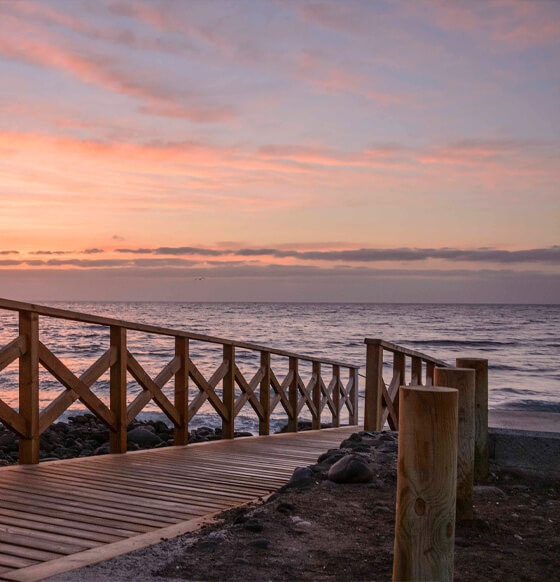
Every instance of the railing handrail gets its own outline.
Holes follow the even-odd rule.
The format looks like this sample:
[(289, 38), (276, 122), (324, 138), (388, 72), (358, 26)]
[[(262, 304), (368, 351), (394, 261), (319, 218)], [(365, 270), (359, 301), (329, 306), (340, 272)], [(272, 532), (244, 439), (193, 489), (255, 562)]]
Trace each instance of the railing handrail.
[(353, 369), (360, 369), (359, 365), (322, 358), (304, 355), (284, 350), (251, 343), (233, 340), (153, 325), (134, 322), (57, 308), (36, 304), (0, 298), (0, 309), (19, 312), (24, 311), (36, 313), (43, 316), (105, 326), (115, 326), (129, 330), (173, 337), (184, 337), (192, 340), (236, 347), (242, 349), (252, 350), (307, 361)]
[(382, 347), (386, 350), (393, 353), (401, 353), (407, 356), (418, 358), (425, 362), (431, 363), (439, 367), (450, 367), (447, 363), (421, 352), (407, 348), (379, 338), (366, 338), (364, 341), (365, 344), (374, 345), (378, 345)]

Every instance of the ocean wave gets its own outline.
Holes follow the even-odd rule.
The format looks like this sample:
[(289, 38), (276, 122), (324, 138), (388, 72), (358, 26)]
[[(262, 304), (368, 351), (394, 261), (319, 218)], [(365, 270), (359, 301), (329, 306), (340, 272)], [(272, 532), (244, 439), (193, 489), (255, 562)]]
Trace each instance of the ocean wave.
[(442, 339), (440, 340), (406, 340), (406, 344), (433, 346), (463, 346), (486, 347), (490, 347), (513, 346), (518, 345), (519, 342), (509, 341), (475, 340), (450, 340)]
[(539, 412), (543, 412), (560, 413), (560, 405), (558, 402), (554, 402), (541, 400), (537, 400), (525, 399), (527, 400), (522, 400), (505, 403), (499, 408), (511, 410), (519, 410)]

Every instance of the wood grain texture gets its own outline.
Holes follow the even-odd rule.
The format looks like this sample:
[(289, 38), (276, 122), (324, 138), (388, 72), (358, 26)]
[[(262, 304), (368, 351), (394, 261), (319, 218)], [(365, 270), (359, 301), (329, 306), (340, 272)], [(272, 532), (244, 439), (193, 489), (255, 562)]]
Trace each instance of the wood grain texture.
[(123, 455), (108, 455), (0, 468), (0, 579), (32, 582), (65, 571), (101, 561), (194, 529), (217, 512), (266, 495), (286, 483), (296, 467), (313, 463), (319, 454), (336, 446), (354, 431), (357, 427), (338, 428), (226, 440), (133, 452)]
[(381, 430), (382, 426), (381, 422), (382, 412), (382, 388), (383, 378), (382, 374), (383, 362), (383, 347), (378, 344), (367, 344), (366, 349), (366, 380), (365, 395), (364, 426), (365, 430)]
[(19, 359), (19, 414), (25, 422), (25, 437), (19, 437), (19, 463), (24, 464), (34, 464), (39, 462), (39, 334), (39, 326), (37, 313), (21, 312), (19, 316), (19, 334), (25, 338), (26, 349)]
[(458, 389), (458, 434), (457, 475), (457, 521), (469, 520), (473, 519), (474, 455), (475, 418), (474, 409), (475, 387), (475, 370), (463, 368), (442, 368), (436, 367), (434, 375), (434, 385)]
[(223, 405), (227, 415), (222, 421), (222, 438), (233, 438), (234, 434), (234, 430), (235, 416), (234, 412), (235, 392), (235, 346), (223, 345), (223, 359), (227, 364), (227, 370), (222, 382)]
[(127, 447), (127, 423), (128, 425), (126, 392), (127, 386), (127, 359), (126, 336), (126, 329), (122, 327), (112, 326), (110, 329), (110, 344), (115, 353), (116, 358), (114, 363), (110, 366), (110, 408), (115, 420), (115, 424), (110, 433), (110, 449), (111, 453), (126, 453)]
[(393, 573), (393, 581), (405, 581), (426, 582), (431, 581), (445, 582), (453, 580), (453, 562), (457, 457), (458, 397), (457, 390), (445, 388), (410, 387), (400, 386), (400, 420), (398, 462), (397, 496)]
[(460, 368), (475, 369), (475, 457), (474, 476), (475, 482), (483, 480), (488, 476), (489, 470), (488, 427), (488, 360), (479, 358), (458, 358), (455, 365)]

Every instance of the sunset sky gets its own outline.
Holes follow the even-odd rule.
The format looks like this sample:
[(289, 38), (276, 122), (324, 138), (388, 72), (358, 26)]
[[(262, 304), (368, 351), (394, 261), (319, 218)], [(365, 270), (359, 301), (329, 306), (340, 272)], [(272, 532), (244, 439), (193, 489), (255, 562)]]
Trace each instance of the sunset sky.
[(560, 289), (560, 1), (434, 2), (312, 1), (195, 1), (0, 0), (0, 296), (32, 300), (147, 300), (559, 302)]

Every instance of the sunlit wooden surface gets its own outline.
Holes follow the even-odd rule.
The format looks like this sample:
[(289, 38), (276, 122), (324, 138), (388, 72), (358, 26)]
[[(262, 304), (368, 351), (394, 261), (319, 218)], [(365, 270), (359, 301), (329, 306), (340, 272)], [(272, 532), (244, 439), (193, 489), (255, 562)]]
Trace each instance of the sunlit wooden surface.
[(220, 441), (116, 455), (109, 455), (50, 462), (34, 465), (9, 466), (0, 469), (0, 579), (29, 581), (36, 580), (115, 556), (197, 527), (203, 517), (265, 495), (286, 483), (295, 468), (313, 463), (321, 453), (336, 446), (358, 427), (340, 428)]

